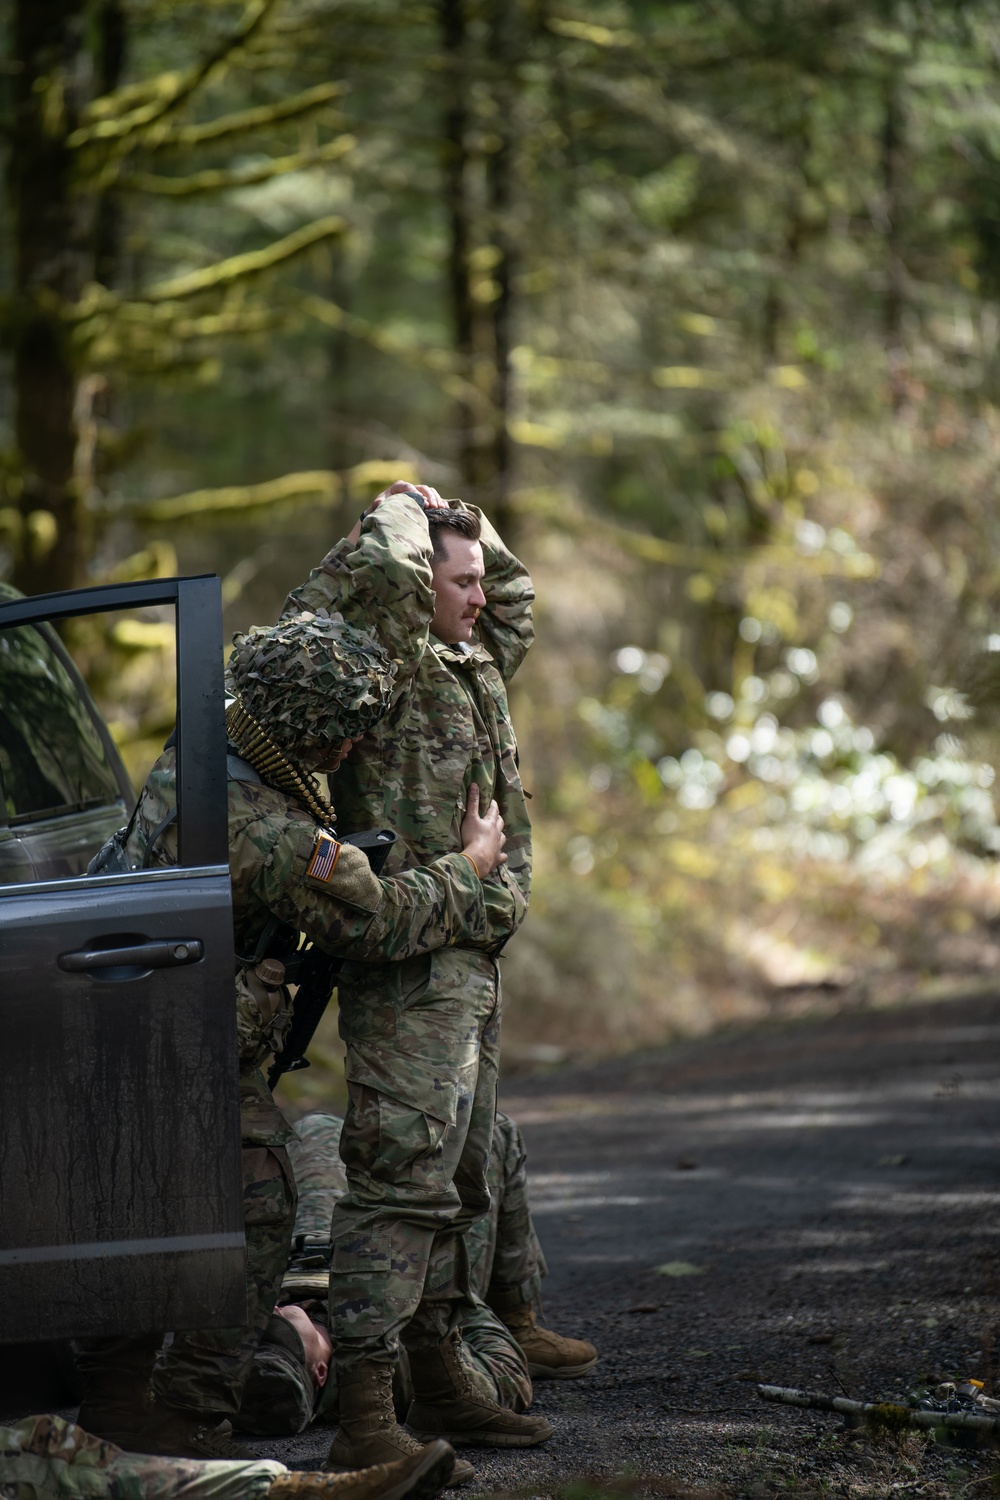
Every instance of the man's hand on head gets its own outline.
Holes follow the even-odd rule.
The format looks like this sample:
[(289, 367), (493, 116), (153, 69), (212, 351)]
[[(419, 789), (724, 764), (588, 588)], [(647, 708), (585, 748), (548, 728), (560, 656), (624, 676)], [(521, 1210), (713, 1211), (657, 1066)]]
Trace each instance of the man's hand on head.
[(395, 482), (377, 495), (368, 505), (346, 539), (353, 544), (359, 539), (362, 521), (372, 513), (386, 500), (393, 496), (404, 494), (408, 495), (420, 504), (424, 510), (449, 507), (449, 502), (443, 498), (435, 488), (409, 481), (400, 480)]

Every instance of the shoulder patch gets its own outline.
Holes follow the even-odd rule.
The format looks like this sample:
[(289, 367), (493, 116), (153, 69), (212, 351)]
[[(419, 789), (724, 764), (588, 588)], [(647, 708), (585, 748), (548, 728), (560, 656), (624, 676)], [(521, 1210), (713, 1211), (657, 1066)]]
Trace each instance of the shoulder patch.
[(318, 830), (309, 864), (306, 872), (306, 876), (321, 882), (328, 882), (336, 867), (341, 851), (341, 844), (328, 833)]

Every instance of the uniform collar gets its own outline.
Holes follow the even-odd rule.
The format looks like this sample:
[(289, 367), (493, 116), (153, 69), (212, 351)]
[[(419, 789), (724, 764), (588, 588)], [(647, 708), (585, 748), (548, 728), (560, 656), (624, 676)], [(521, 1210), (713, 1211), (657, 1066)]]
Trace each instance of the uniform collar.
[(449, 665), (466, 667), (476, 664), (480, 665), (492, 663), (493, 658), (480, 641), (446, 644), (431, 634), (429, 644), (439, 659)]

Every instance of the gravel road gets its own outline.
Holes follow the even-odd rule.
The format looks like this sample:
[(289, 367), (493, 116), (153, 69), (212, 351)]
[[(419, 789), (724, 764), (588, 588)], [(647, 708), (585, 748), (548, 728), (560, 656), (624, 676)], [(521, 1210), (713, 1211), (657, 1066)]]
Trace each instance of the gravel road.
[[(541, 1498), (575, 1477), (627, 1478), (622, 1489), (642, 1493), (741, 1496), (960, 1496), (991, 1495), (995, 1456), (905, 1436), (899, 1441), (844, 1431), (838, 1418), (762, 1404), (755, 1392), (756, 1380), (872, 1399), (901, 1395), (924, 1376), (975, 1375), (992, 1385), (998, 1352), (1000, 1010), (995, 997), (979, 994), (935, 1004), (847, 1014), (724, 1036), (509, 1084), (502, 1104), (524, 1127), (530, 1154), (534, 1212), (550, 1265), (544, 1310), (550, 1326), (593, 1339), (603, 1356), (595, 1373), (581, 1381), (537, 1384), (536, 1407), (553, 1421), (557, 1435), (543, 1448), (528, 1452), (475, 1450), (476, 1494), (510, 1489)], [(267, 1446), (299, 1467), (321, 1460), (331, 1432), (314, 1428), (295, 1443)]]
[[(761, 1404), (754, 1382), (803, 1386), (864, 1399), (902, 1395), (923, 1377), (977, 1376), (993, 1387), (998, 1357), (1000, 1011), (995, 997), (981, 994), (890, 1010), (861, 1011), (716, 1037), (657, 1052), (510, 1082), (502, 1105), (523, 1125), (530, 1153), (534, 1214), (550, 1263), (544, 1317), (550, 1327), (591, 1338), (602, 1352), (597, 1370), (583, 1381), (538, 1383), (535, 1407), (553, 1420), (556, 1436), (538, 1451), (468, 1450), (478, 1469), (467, 1496), (509, 1491), (540, 1499), (560, 1490), (571, 1500), (612, 1493), (738, 1497), (974, 1497), (996, 1494), (996, 1458), (990, 1451), (943, 1447), (922, 1437), (846, 1432), (835, 1417)], [(302, 1469), (321, 1465), (332, 1429), (312, 1428), (295, 1441), (257, 1442), (257, 1449)]]

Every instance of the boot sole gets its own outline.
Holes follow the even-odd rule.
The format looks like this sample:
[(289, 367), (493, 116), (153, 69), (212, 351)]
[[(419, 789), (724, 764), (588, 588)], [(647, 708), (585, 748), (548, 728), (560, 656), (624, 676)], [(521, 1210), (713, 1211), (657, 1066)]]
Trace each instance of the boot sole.
[(487, 1429), (470, 1431), (438, 1433), (421, 1433), (414, 1429), (408, 1429), (425, 1442), (441, 1436), (454, 1447), (469, 1446), (526, 1448), (536, 1446), (549, 1439), (554, 1434), (554, 1427), (545, 1423), (545, 1428), (538, 1432), (530, 1434), (503, 1434)]
[[(410, 1488), (415, 1482), (412, 1474), (378, 1495), (380, 1500), (398, 1500), (405, 1495), (410, 1500), (429, 1500), (443, 1488), (455, 1488), (470, 1482), (476, 1476), (473, 1467), (461, 1461), (468, 1473), (456, 1472), (460, 1466), (447, 1440), (434, 1433), (425, 1440), (432, 1451), (421, 1463), (416, 1471), (420, 1482), (418, 1488)], [(333, 1474), (353, 1473), (367, 1466), (358, 1462), (331, 1462), (327, 1459), (322, 1471)], [(436, 1461), (437, 1467), (428, 1470), (425, 1465), (432, 1464)]]
[(528, 1373), (532, 1380), (541, 1379), (576, 1379), (591, 1372), (599, 1361), (595, 1358), (581, 1365), (556, 1367), (528, 1362)]

